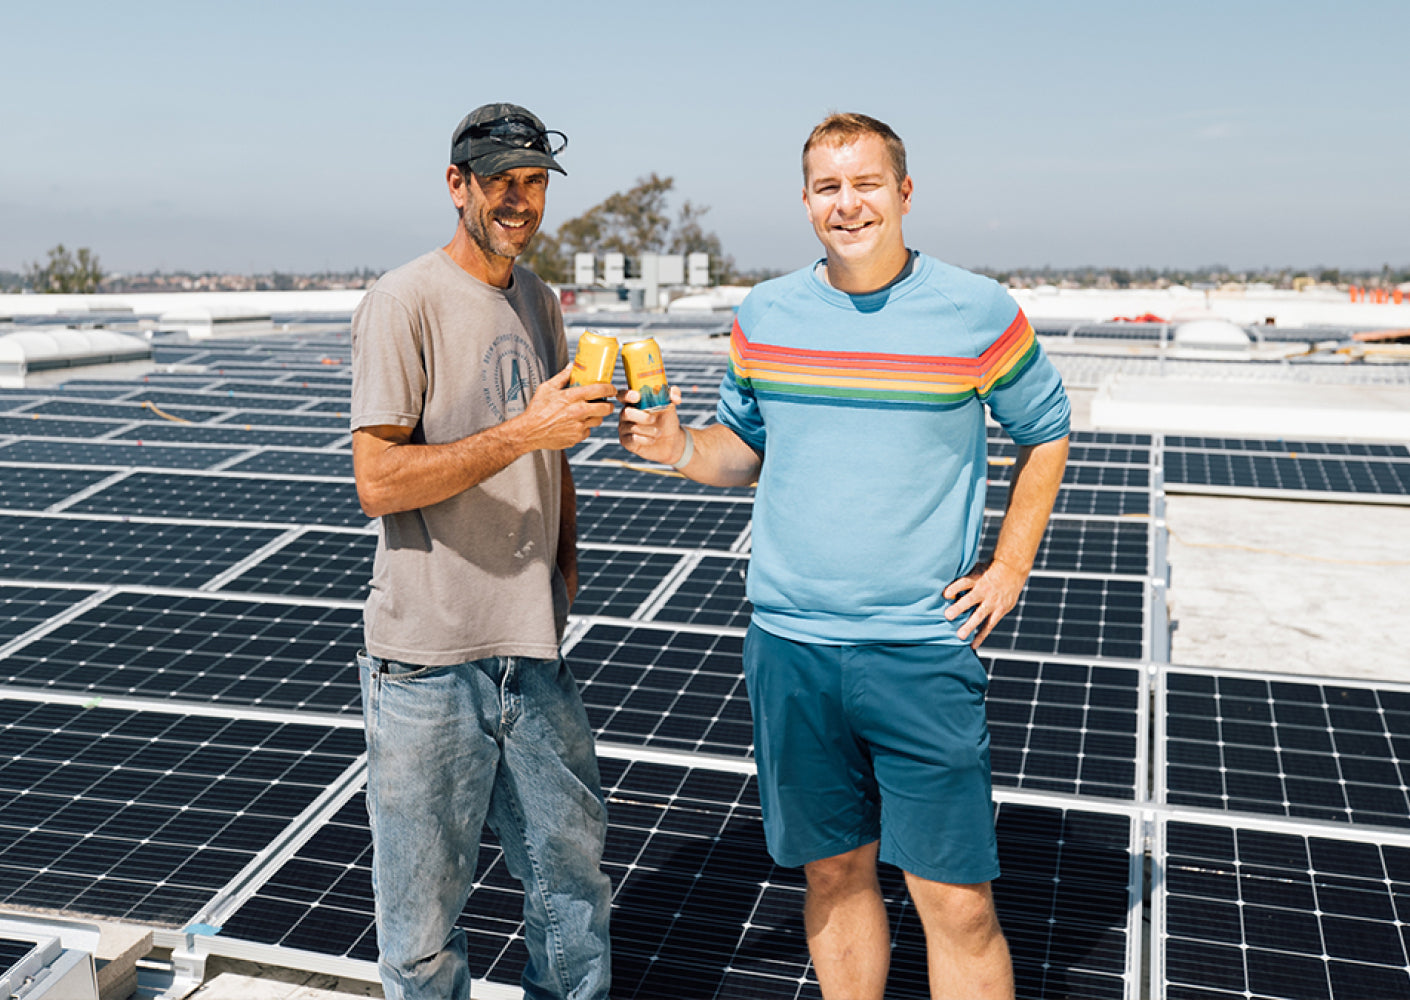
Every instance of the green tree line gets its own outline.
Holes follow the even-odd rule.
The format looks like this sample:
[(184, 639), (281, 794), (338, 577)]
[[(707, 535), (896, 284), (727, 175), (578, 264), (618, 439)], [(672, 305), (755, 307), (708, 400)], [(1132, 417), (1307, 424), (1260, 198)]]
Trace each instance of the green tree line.
[(733, 259), (725, 255), (717, 235), (704, 229), (701, 219), (710, 209), (685, 200), (673, 217), (667, 202), (676, 185), (672, 177), (661, 177), (653, 172), (625, 191), (614, 193), (582, 214), (561, 224), (554, 233), (540, 231), (519, 261), (549, 282), (568, 283), (574, 279), (573, 256), (581, 251), (599, 255), (615, 251), (634, 258), (644, 253), (685, 254), (703, 252), (710, 255), (711, 280), (720, 285), (736, 279)]

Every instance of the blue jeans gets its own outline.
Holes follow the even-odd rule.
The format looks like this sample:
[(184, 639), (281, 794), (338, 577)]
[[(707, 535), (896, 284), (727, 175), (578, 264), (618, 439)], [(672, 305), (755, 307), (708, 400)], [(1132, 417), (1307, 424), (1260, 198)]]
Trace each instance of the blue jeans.
[(472, 886), (483, 825), (487, 823), (499, 838), (509, 871), (523, 884), (527, 962), (521, 979), (526, 1000), (600, 1000), (608, 996), (610, 883), (600, 868), (606, 828), (606, 811), (591, 732), (574, 679), (562, 661), (498, 657), (439, 667), (420, 667), (358, 654), (369, 763), (367, 799), (374, 848), (373, 871), (381, 979), (388, 1000), (469, 1000), (471, 983), (464, 932), (455, 926)]

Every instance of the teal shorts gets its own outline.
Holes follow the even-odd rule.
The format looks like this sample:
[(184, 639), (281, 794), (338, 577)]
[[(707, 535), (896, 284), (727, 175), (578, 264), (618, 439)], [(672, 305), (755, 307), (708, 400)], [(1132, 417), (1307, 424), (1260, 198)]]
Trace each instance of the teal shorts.
[(879, 840), (879, 858), (923, 879), (953, 884), (975, 884), (998, 878), (999, 870), (993, 814), (988, 730), (984, 702), (988, 679), (983, 664), (969, 645), (917, 644), (820, 645), (786, 640), (751, 624), (744, 646), (744, 667), (754, 719), (755, 752), (768, 849), (778, 864), (791, 867), (838, 855)]

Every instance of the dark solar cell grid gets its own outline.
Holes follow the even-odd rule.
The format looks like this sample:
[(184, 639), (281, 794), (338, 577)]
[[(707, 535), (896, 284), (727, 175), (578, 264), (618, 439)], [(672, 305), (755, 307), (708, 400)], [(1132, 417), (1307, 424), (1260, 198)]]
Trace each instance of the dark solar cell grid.
[(741, 501), (723, 501), (607, 496), (580, 494), (578, 498), (578, 530), (580, 540), (604, 544), (621, 544), (698, 549), (728, 549), (736, 543), (748, 526), (752, 513), (752, 503)]
[(576, 488), (580, 493), (601, 490), (640, 492), (667, 495), (678, 494), (751, 497), (755, 491), (748, 487), (720, 488), (697, 483), (671, 470), (645, 465), (633, 468), (607, 461), (594, 460), (572, 465), (572, 472)]
[(210, 597), (119, 593), (0, 660), (0, 682), (31, 687), (274, 708), (356, 713), (359, 709), (358, 677), (351, 664), (361, 637), (361, 609), (259, 603)]
[(591, 724), (602, 740), (688, 751), (702, 750), (736, 756), (748, 756), (752, 745), (752, 724), (741, 666), (742, 637), (670, 631), (598, 623), (564, 656), (578, 681)]
[(1316, 492), (1400, 495), (1410, 494), (1410, 462), (1392, 460), (1271, 456), (1258, 454), (1182, 451), (1167, 449), (1165, 455), (1165, 479), (1170, 485), (1218, 485), (1260, 490), (1291, 490)]
[(146, 424), (121, 433), (118, 438), (148, 442), (206, 443), (213, 444), (261, 445), (316, 448), (329, 445), (346, 436), (346, 432), (310, 431), (270, 429), (249, 429), (227, 425), (163, 424)]
[(111, 475), (108, 471), (79, 469), (8, 467), (0, 466), (0, 508), (41, 510)]
[(600, 615), (626, 618), (631, 616), (677, 566), (683, 557), (679, 554), (579, 548), (579, 589), (570, 611), (576, 615)]
[(12, 390), (0, 389), (0, 413), (5, 413), (22, 408), (27, 408), (32, 404), (43, 400), (47, 398), (45, 394), (26, 393), (19, 393)]
[(221, 591), (269, 594), (331, 600), (362, 601), (368, 596), (377, 541), (376, 535), (325, 532), (310, 530), (261, 560), (221, 587)]
[(179, 926), (192, 916), (351, 766), (364, 747), (360, 730), (12, 701), (0, 702), (0, 902), (8, 906), (68, 910), (104, 917)]
[(318, 452), (265, 449), (249, 457), (226, 467), (225, 471), (282, 475), (293, 475), (354, 478), (351, 455), (348, 451)]
[(34, 438), (40, 437), (89, 439), (102, 437), (126, 425), (122, 422), (94, 420), (78, 418), (47, 417), (36, 415), (19, 415), (15, 416), (0, 416), (0, 434)]
[(148, 445), (137, 442), (114, 441), (94, 442), (23, 440), (0, 446), (0, 462), (24, 462), (57, 465), (93, 465), (114, 467), (145, 467), (191, 469), (207, 469), (243, 453), (245, 449)]
[(38, 941), (12, 938), (0, 938), (0, 976), (3, 976), (37, 947)]
[(225, 409), (187, 407), (161, 408), (162, 414), (139, 402), (95, 402), (67, 399), (50, 399), (29, 410), (50, 416), (73, 416), (128, 421), (156, 421), (164, 419), (162, 413), (191, 422), (204, 422), (224, 413)]
[[(1151, 514), (1150, 494), (1148, 490), (1106, 489), (1082, 487), (1064, 487), (1059, 490), (1053, 510), (1054, 514), (1102, 516), (1142, 516)], [(993, 510), (1008, 495), (1004, 490), (998, 497), (990, 496), (988, 504)]]
[(335, 413), (341, 416), (346, 420), (349, 414), (350, 406), (350, 399), (322, 399), (304, 408), (301, 412)]
[[(1070, 444), (1089, 446), (1094, 445), (1132, 447), (1140, 449), (1151, 449), (1154, 445), (1154, 436), (1148, 433), (1083, 430), (1072, 430), (1069, 436)], [(989, 442), (1011, 442), (1008, 434), (1002, 427), (992, 424), (986, 424), (986, 434)]]
[(112, 399), (122, 397), (133, 391), (133, 384), (129, 382), (115, 382), (108, 380), (71, 380), (53, 388), (55, 393), (76, 398)]
[(284, 480), (265, 477), (224, 475), (192, 476), (140, 471), (120, 480), (68, 509), (72, 512), (98, 513), (362, 527), (367, 524), (352, 483), (308, 480)]
[[(1149, 490), (1151, 481), (1151, 469), (1144, 466), (1091, 464), (1087, 463), (1069, 463), (1064, 470), (1062, 486), (1098, 486)], [(991, 463), (987, 470), (988, 481), (992, 487), (1006, 487), (1012, 475), (1012, 466)]]
[(1410, 906), (1410, 848), (1290, 833), (1172, 821), (1166, 823), (1163, 894), (1164, 948), (1161, 974), (1166, 1000), (1309, 1000), (1410, 997), (1410, 965), (1406, 952)]
[[(1148, 522), (1141, 520), (1064, 519), (1056, 518), (1049, 522), (1034, 562), (1034, 570), (1053, 572), (1074, 572), (1147, 576), (1152, 572)], [(987, 515), (980, 551), (991, 554), (997, 540), (1001, 518), (996, 515)]]
[(1141, 660), (1145, 655), (1146, 598), (1144, 584), (1138, 581), (1073, 578), (1035, 575), (1030, 578), (1015, 608), (995, 628), (983, 645), (986, 652), (998, 652), (1005, 649), (1045, 654)]
[(286, 378), (280, 376), (281, 380), (268, 382), (227, 380), (221, 384), (220, 390), (241, 395), (298, 397), (301, 401), (313, 397), (346, 398), (350, 391), (350, 384), (345, 382), (331, 385), (297, 378)]
[[(0, 646), (15, 639), (91, 596), (94, 591), (88, 590), (49, 588), (0, 584)], [(0, 668), (5, 661), (0, 660)]]
[(162, 389), (151, 391), (142, 391), (133, 397), (151, 401), (165, 410), (182, 405), (207, 406), (221, 405), (228, 408), (256, 408), (266, 410), (293, 410), (301, 408), (307, 401), (307, 395), (293, 395), (286, 397), (267, 397), (236, 393), (229, 389), (218, 387), (205, 392), (187, 391), (176, 389)]
[[(765, 851), (753, 779), (740, 775), (605, 758), (601, 761), (610, 822), (603, 867), (613, 883), (613, 996), (629, 1000), (672, 998), (819, 998), (809, 963), (801, 916), (803, 884), (800, 870), (774, 867)], [(1129, 941), (1130, 819), (1089, 812), (1004, 804), (998, 807), (1000, 861), (1006, 873), (994, 888), (1022, 996), (1125, 998), (1124, 977)], [(370, 882), (371, 847), (363, 798), (355, 796), (242, 908), (225, 921), (220, 936), (371, 961), (376, 957)], [(459, 923), (468, 933), (472, 976), (516, 987), (525, 961), (519, 884), (507, 871), (497, 841), (487, 832), (477, 865), (475, 886)], [(898, 871), (884, 866), (881, 876), (894, 936), (888, 996), (900, 999), (929, 997), (923, 936)]]
[(994, 785), (1134, 801), (1138, 788), (1138, 767), (1144, 766), (1138, 743), (1141, 703), (1140, 668), (1115, 665), (1018, 660), (981, 654), (990, 674), (987, 705), (991, 742), (991, 761)]
[(214, 527), (181, 523), (151, 523), (42, 516), (0, 515), (0, 578), (48, 582), (197, 588), (275, 539), (280, 531), (253, 527)]
[(1273, 453), (1283, 455), (1298, 455), (1345, 456), (1396, 459), (1410, 459), (1410, 447), (1401, 444), (1366, 442), (1314, 441), (1292, 441), (1280, 439), (1247, 439), (1178, 435), (1165, 435), (1164, 446), (1169, 450), (1187, 450)]
[(662, 607), (652, 616), (652, 620), (708, 626), (748, 628), (753, 606), (746, 600), (745, 591), (748, 558), (705, 557), (682, 581)]
[(218, 426), (262, 427), (289, 428), (329, 428), (347, 432), (348, 420), (346, 414), (335, 414), (282, 411), (266, 411), (244, 410), (223, 419)]
[(1191, 673), (1171, 670), (1166, 674), (1166, 799), (1167, 803), (1349, 823), (1410, 827), (1410, 691)]
[[(1151, 460), (1151, 447), (1103, 445), (1074, 443), (1070, 445), (1068, 460), (1072, 462), (1096, 463), (1106, 465), (1129, 465), (1150, 466)], [(989, 459), (1017, 457), (1017, 447), (1013, 442), (1006, 440), (989, 440), (987, 450)]]

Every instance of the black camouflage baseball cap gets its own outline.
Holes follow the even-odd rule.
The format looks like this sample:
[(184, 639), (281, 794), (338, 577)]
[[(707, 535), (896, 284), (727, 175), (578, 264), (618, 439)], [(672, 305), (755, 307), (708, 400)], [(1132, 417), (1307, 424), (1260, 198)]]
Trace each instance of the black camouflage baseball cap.
[(540, 119), (523, 107), (508, 103), (493, 103), (483, 105), (466, 115), (457, 126), (452, 137), (451, 163), (467, 167), (476, 174), (487, 176), (518, 167), (542, 167), (567, 174), (554, 158), (566, 147), (567, 137), (561, 132), (546, 129)]

